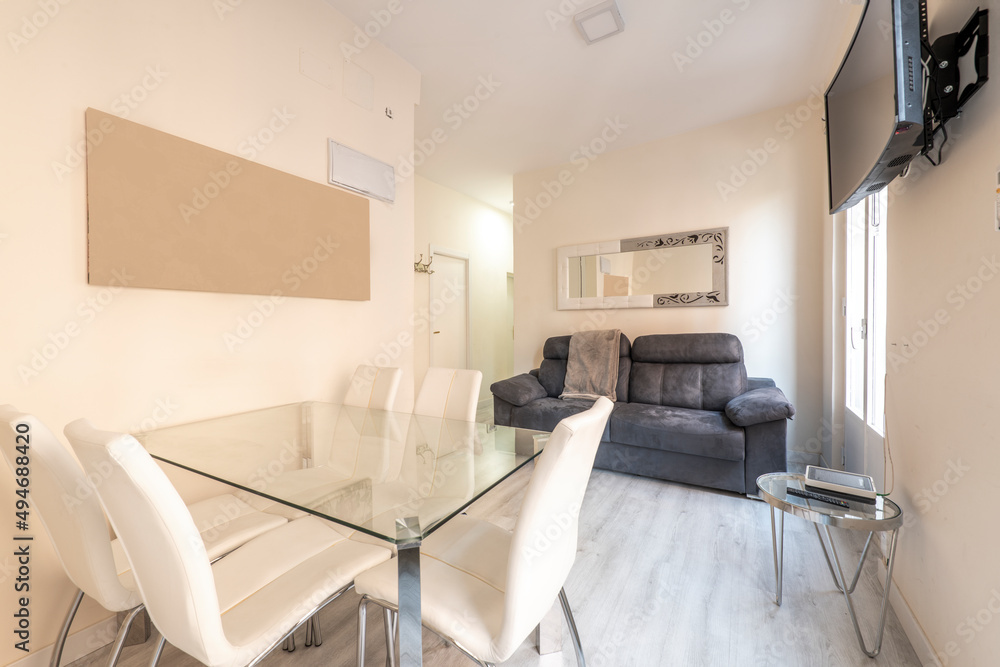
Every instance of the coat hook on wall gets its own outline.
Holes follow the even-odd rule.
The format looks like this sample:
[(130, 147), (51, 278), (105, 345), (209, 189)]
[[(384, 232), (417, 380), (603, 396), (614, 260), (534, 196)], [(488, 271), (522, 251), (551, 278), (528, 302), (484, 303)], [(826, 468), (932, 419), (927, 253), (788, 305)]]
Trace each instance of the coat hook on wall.
[(428, 269), (433, 261), (433, 256), (429, 257), (428, 261), (425, 263), (423, 263), (423, 256), (421, 253), (418, 261), (414, 263), (414, 271), (420, 273), (433, 274), (434, 270)]

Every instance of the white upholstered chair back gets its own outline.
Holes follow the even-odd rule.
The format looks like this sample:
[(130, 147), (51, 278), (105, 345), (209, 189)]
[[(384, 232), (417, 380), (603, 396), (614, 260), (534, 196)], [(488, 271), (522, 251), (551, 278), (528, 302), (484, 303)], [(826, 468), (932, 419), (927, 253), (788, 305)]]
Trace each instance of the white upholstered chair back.
[(482, 382), (482, 373), (478, 370), (455, 369), (431, 367), (427, 371), (417, 395), (412, 413), (418, 415), (466, 421), (471, 422), (475, 421), (480, 389)]
[[(18, 461), (17, 445), (27, 442), (29, 446), (30, 491), (29, 496), (30, 506), (42, 522), (66, 574), (77, 587), (109, 611), (123, 611), (138, 606), (142, 602), (137, 592), (124, 586), (118, 576), (105, 516), (92, 485), (100, 485), (107, 468), (102, 466), (89, 477), (71, 453), (44, 424), (32, 416), (19, 413), (12, 405), (0, 406), (0, 445), (12, 472), (22, 466)], [(28, 439), (17, 442), (17, 435), (24, 435)]]
[(609, 399), (601, 397), (589, 410), (563, 419), (552, 433), (542, 453), (538, 458), (513, 532), (507, 572), (504, 618), (500, 636), (494, 641), (501, 654), (511, 654), (551, 608), (566, 580), (576, 557), (579, 513), (600, 441), (613, 405)]
[(402, 369), (393, 367), (378, 367), (359, 364), (350, 382), (347, 393), (342, 401), (344, 405), (392, 411), (402, 374)]
[(85, 469), (102, 477), (97, 487), (98, 495), (132, 567), (138, 587), (152, 621), (169, 642), (205, 664), (218, 665), (229, 661), (236, 650), (224, 636), (214, 577), (203, 541), (185, 504), (166, 476), (140, 444), (130, 435), (97, 430), (87, 420), (81, 419), (66, 425), (65, 432)]

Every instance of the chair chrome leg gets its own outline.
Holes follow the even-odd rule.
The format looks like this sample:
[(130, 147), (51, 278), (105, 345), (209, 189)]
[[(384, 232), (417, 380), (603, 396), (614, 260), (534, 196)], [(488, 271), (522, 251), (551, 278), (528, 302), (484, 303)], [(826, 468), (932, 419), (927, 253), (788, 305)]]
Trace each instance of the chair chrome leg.
[(317, 606), (303, 616), (301, 620), (284, 635), (274, 640), (274, 642), (260, 653), (255, 658), (245, 665), (245, 667), (255, 667), (267, 658), (271, 652), (284, 645), (287, 639), (293, 639), (292, 645), (294, 646), (294, 632), (307, 623), (310, 618), (319, 612), (343, 594), (353, 588), (353, 582), (339, 590), (327, 598)]
[(358, 658), (358, 667), (364, 667), (365, 657), (366, 624), (367, 622), (367, 605), (369, 598), (366, 596), (362, 596), (359, 606), (358, 615), (358, 632), (357, 636)]
[(386, 650), (386, 667), (396, 667), (395, 654), (395, 637), (396, 625), (395, 614), (390, 608), (383, 608), (384, 627)]
[(441, 638), (448, 644), (460, 652), (473, 662), (481, 667), (496, 667), (493, 663), (484, 662), (473, 655), (467, 650), (465, 648), (444, 636), (438, 635)]
[(53, 648), (53, 653), (50, 662), (50, 667), (59, 667), (59, 665), (66, 640), (73, 620), (82, 600), (84, 594), (82, 590), (78, 590), (77, 594), (68, 611)]
[(312, 632), (312, 638), (313, 646), (321, 646), (323, 642), (320, 621), (315, 616), (310, 619), (310, 624)]
[[(382, 607), (390, 612), (391, 622), (387, 617), (385, 621), (387, 643), (395, 640), (399, 625), (399, 617), (398, 608), (390, 603), (365, 595), (359, 605), (359, 632), (358, 636), (359, 656), (359, 667), (363, 667), (364, 655), (364, 645), (366, 610), (366, 603), (374, 603)], [(480, 667), (496, 667), (495, 664), (482, 661), (456, 642), (444, 635), (436, 633), (446, 644), (456, 649)], [(387, 647), (387, 665), (388, 663), (388, 654), (393, 656), (392, 666), (395, 667), (395, 646)], [(578, 658), (582, 661), (582, 651), (578, 651)]]
[(313, 634), (312, 617), (305, 624), (305, 629), (304, 646), (309, 647), (313, 645)]
[(296, 648), (294, 634), (289, 634), (284, 640), (282, 644), (282, 650), (289, 652), (294, 652)]
[(116, 636), (108, 662), (108, 667), (114, 667), (118, 660), (124, 647), (126, 637), (131, 626), (136, 617), (143, 611), (144, 605), (140, 605), (129, 611)]
[(165, 638), (161, 635), (156, 648), (151, 658), (149, 663), (149, 667), (156, 667), (157, 664), (162, 654), (166, 642)]
[(585, 667), (585, 660), (580, 639), (573, 615), (565, 593), (564, 588), (560, 589), (559, 597), (569, 629), (571, 638), (576, 654), (577, 660), (579, 667)]

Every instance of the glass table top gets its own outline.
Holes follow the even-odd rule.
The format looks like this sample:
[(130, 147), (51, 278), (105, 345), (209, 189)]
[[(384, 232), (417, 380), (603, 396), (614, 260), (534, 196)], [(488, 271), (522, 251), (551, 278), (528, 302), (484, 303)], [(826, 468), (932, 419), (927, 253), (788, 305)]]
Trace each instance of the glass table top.
[(272, 501), (329, 519), (396, 544), (416, 543), (541, 453), (549, 434), (544, 432), (307, 401), (138, 433), (134, 435), (155, 458), (233, 486), (254, 495), (254, 507)]
[[(803, 474), (785, 473), (773, 473), (760, 476), (757, 480), (757, 485), (764, 500), (769, 504), (784, 511), (807, 519), (814, 522), (849, 529), (872, 531), (881, 531), (892, 530), (902, 525), (902, 511), (896, 503), (882, 496), (878, 496), (873, 504), (851, 500), (845, 496), (837, 497), (848, 502), (848, 507), (844, 508), (821, 501), (792, 495), (787, 493), (788, 488), (806, 489)], [(822, 490), (810, 489), (828, 495), (834, 495)]]

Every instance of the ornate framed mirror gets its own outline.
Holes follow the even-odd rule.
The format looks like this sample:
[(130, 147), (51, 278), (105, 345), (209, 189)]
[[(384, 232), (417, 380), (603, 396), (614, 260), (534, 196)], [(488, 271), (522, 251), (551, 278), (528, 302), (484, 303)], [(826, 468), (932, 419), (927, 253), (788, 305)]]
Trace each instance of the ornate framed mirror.
[(562, 247), (557, 249), (557, 306), (559, 310), (702, 306), (728, 306), (727, 236), (728, 228), (709, 229)]

